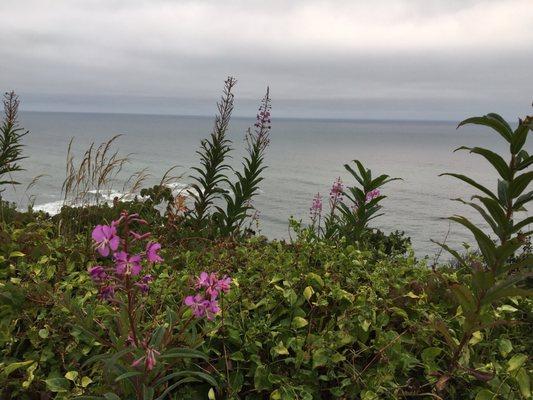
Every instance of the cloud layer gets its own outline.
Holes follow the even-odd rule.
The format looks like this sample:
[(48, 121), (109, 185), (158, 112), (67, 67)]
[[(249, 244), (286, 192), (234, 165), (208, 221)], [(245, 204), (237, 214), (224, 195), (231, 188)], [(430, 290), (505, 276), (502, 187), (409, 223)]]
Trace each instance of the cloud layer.
[(278, 115), (356, 118), (456, 119), (469, 114), (497, 110), (511, 117), (530, 112), (533, 95), (533, 10), (530, 0), (428, 1), (377, 0), (373, 1), (251, 1), (89, 0), (83, 1), (51, 0), (20, 0), (0, 3), (0, 55), (0, 89), (14, 88), (24, 96), (26, 108), (51, 110), (209, 114), (224, 77), (230, 74), (238, 78), (239, 113), (249, 113), (267, 85), (271, 85)]

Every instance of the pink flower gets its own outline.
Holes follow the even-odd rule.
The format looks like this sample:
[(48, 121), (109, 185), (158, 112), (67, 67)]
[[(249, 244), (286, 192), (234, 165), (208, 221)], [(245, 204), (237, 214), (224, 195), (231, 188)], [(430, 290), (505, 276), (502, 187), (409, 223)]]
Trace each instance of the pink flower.
[(330, 200), (334, 205), (338, 202), (342, 202), (343, 196), (343, 191), (344, 189), (342, 181), (340, 177), (338, 177), (334, 182), (331, 188), (330, 193)]
[(113, 251), (113, 252), (117, 250), (120, 243), (120, 239), (117, 235), (116, 228), (114, 224), (110, 226), (106, 225), (100, 225), (96, 226), (92, 232), (92, 238), (96, 243), (96, 247), (101, 256), (105, 257), (109, 256), (110, 252)]
[(146, 354), (140, 358), (134, 361), (132, 364), (133, 367), (137, 367), (144, 359), (145, 370), (150, 371), (155, 367), (156, 363), (156, 355), (160, 355), (160, 352), (150, 347), (149, 347), (147, 348), (146, 349)]
[(380, 196), (380, 192), (378, 189), (374, 189), (366, 194), (365, 199), (367, 203)]
[(205, 310), (205, 314), (208, 320), (213, 320), (216, 315), (220, 312), (220, 308), (218, 304), (218, 301), (213, 299), (213, 300), (207, 302), (206, 305)]
[(143, 277), (137, 282), (135, 284), (138, 288), (139, 286), (140, 291), (145, 294), (148, 293), (149, 289), (149, 283), (154, 280), (153, 279), (152, 275), (150, 275), (148, 274)]
[(118, 275), (138, 275), (141, 270), (141, 265), (140, 263), (141, 259), (141, 255), (135, 255), (129, 256), (125, 251), (120, 251), (114, 255), (116, 264), (115, 268)]
[(158, 252), (161, 248), (161, 244), (160, 244), (156, 242), (149, 242), (146, 247), (146, 256), (148, 260), (149, 261), (153, 263), (159, 263), (163, 261), (163, 260), (164, 259), (159, 256)]
[(115, 287), (112, 285), (107, 285), (109, 286), (104, 286), (100, 288), (100, 292), (99, 295), (101, 299), (106, 300), (110, 300), (114, 299), (115, 291)]
[(107, 277), (104, 267), (100, 266), (94, 266), (88, 269), (88, 271), (90, 275), (92, 280), (96, 282), (105, 280)]
[(316, 219), (320, 217), (322, 212), (322, 199), (320, 193), (317, 193), (313, 198), (311, 207), (310, 208), (310, 217), (313, 222), (317, 220)]
[(232, 280), (230, 277), (224, 276), (223, 278), (217, 281), (216, 286), (216, 290), (219, 292), (229, 293), (230, 287)]
[(205, 300), (204, 296), (200, 294), (196, 294), (195, 296), (187, 296), (184, 300), (184, 304), (191, 308), (193, 315), (197, 318), (203, 317), (206, 313), (206, 308), (210, 305), (209, 301)]

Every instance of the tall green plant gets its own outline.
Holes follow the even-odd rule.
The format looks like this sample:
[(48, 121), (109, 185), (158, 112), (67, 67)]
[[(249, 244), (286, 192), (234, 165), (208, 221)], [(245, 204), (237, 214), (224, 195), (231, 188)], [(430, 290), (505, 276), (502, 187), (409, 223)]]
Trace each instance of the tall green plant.
[(24, 170), (18, 162), (26, 158), (22, 154), (22, 147), (21, 140), (28, 132), (19, 125), (18, 118), (18, 110), (20, 102), (18, 97), (13, 90), (4, 94), (3, 104), (4, 106), (4, 117), (0, 129), (0, 186), (11, 184), (16, 185), (20, 183), (12, 178), (10, 174)]
[(470, 262), (464, 257), (444, 244), (438, 244), (453, 255), (463, 267), (471, 270), (471, 280), (451, 284), (450, 288), (465, 318), (461, 324), (461, 332), (458, 344), (451, 340), (452, 331), (439, 323), (438, 328), (447, 340), (451, 353), (448, 370), (442, 374), (437, 384), (438, 389), (443, 389), (447, 380), (460, 368), (479, 378), (487, 378), (486, 374), (471, 370), (465, 365), (460, 365), (459, 361), (474, 333), (489, 328), (502, 322), (495, 320), (491, 305), (514, 296), (530, 296), (533, 292), (519, 285), (529, 276), (527, 272), (533, 265), (533, 257), (530, 253), (518, 258), (512, 257), (527, 241), (532, 232), (529, 226), (533, 221), (533, 217), (519, 218), (520, 212), (526, 211), (526, 206), (533, 198), (533, 191), (526, 191), (533, 178), (533, 171), (527, 170), (533, 162), (533, 158), (524, 148), (529, 133), (532, 128), (531, 116), (520, 122), (515, 130), (499, 114), (488, 114), (481, 117), (475, 117), (464, 120), (458, 126), (474, 124), (490, 127), (509, 144), (510, 155), (507, 161), (500, 155), (488, 149), (480, 147), (460, 147), (456, 150), (467, 150), (471, 153), (481, 155), (498, 172), (497, 191), (492, 191), (466, 175), (454, 173), (444, 173), (471, 185), (481, 193), (472, 196), (472, 201), (457, 200), (475, 209), (484, 219), (497, 239), (494, 242), (490, 235), (463, 216), (455, 215), (448, 218), (466, 228), (473, 234), (479, 247), (483, 262)]
[(351, 203), (343, 202), (339, 202), (337, 206), (341, 213), (340, 218), (339, 233), (351, 240), (359, 241), (369, 229), (368, 225), (370, 221), (384, 214), (379, 212), (382, 208), (381, 201), (387, 197), (382, 195), (379, 189), (385, 184), (395, 180), (400, 180), (400, 178), (391, 178), (389, 175), (383, 174), (373, 178), (371, 170), (364, 167), (360, 161), (354, 160), (357, 170), (348, 164), (344, 164), (344, 168), (356, 179), (360, 186), (345, 187), (344, 194)]
[(224, 85), (223, 94), (220, 101), (217, 105), (218, 111), (213, 130), (209, 138), (202, 141), (200, 150), (196, 151), (200, 158), (201, 167), (192, 167), (199, 174), (191, 178), (195, 181), (191, 186), (194, 190), (192, 196), (194, 199), (194, 209), (192, 215), (195, 224), (198, 229), (203, 228), (206, 224), (206, 220), (209, 215), (209, 210), (213, 204), (213, 202), (226, 191), (220, 186), (226, 180), (225, 171), (230, 168), (226, 161), (228, 154), (231, 150), (230, 144), (230, 140), (226, 138), (226, 134), (229, 124), (234, 105), (234, 96), (232, 91), (237, 82), (233, 77), (228, 77)]
[(269, 90), (267, 87), (267, 92), (262, 100), (253, 129), (249, 128), (246, 137), (247, 150), (242, 163), (243, 167), (243, 172), (234, 171), (237, 179), (235, 183), (226, 180), (230, 188), (229, 193), (223, 193), (226, 204), (226, 208), (218, 207), (217, 218), (220, 230), (223, 235), (233, 234), (239, 231), (247, 216), (249, 211), (253, 208), (251, 204), (252, 199), (257, 193), (259, 189), (259, 184), (263, 179), (261, 173), (267, 168), (264, 164), (264, 155), (270, 141), (269, 135), (271, 127), (271, 108)]

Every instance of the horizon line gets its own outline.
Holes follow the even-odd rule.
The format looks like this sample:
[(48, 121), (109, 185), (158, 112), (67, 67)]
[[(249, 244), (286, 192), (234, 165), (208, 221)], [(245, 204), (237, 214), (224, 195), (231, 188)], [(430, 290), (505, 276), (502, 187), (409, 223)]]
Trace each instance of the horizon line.
[[(453, 123), (457, 123), (457, 121), (450, 119), (417, 119), (413, 118), (399, 119), (375, 118), (327, 117), (310, 117), (294, 116), (288, 117), (271, 117), (274, 120), (317, 121), (321, 121), (325, 122), (329, 121), (340, 122), (432, 122)], [(196, 114), (182, 114), (160, 113), (138, 112), (105, 112), (85, 111), (49, 110), (50, 111), (41, 110), (23, 109), (19, 110), (23, 113), (61, 114), (113, 115), (142, 116), (180, 117), (183, 118), (214, 118), (216, 115)], [(246, 120), (252, 120), (256, 117), (252, 117), (237, 115), (233, 115), (232, 118)]]

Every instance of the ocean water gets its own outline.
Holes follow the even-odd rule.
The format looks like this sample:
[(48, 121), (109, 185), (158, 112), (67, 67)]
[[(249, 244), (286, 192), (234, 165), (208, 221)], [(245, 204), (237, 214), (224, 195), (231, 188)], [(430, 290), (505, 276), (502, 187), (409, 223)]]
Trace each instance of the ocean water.
[[(353, 181), (343, 168), (343, 164), (358, 158), (376, 174), (384, 173), (404, 179), (388, 184), (382, 192), (389, 197), (384, 202), (384, 216), (373, 221), (373, 225), (386, 231), (403, 230), (411, 237), (417, 256), (433, 256), (438, 249), (429, 239), (442, 241), (449, 230), (447, 244), (457, 247), (464, 242), (474, 243), (467, 231), (441, 218), (458, 213), (480, 221), (476, 214), (465, 206), (450, 200), (459, 197), (467, 198), (474, 193), (468, 186), (449, 177), (438, 177), (442, 172), (461, 172), (490, 187), (495, 188), (496, 175), (481, 158), (463, 151), (452, 153), (460, 145), (480, 145), (502, 152), (507, 148), (498, 135), (482, 127), (466, 127), (456, 130), (456, 122), (424, 121), (361, 121), (274, 119), (271, 135), (271, 144), (265, 157), (269, 168), (265, 171), (260, 194), (253, 203), (259, 211), (261, 232), (271, 238), (289, 238), (288, 221), (290, 215), (307, 222), (312, 196), (318, 192), (322, 194), (326, 205), (330, 186), (337, 176), (349, 185)], [(27, 171), (16, 175), (23, 185), (8, 190), (2, 195), (24, 207), (30, 202), (43, 209), (53, 210), (61, 201), (61, 186), (65, 177), (66, 152), (69, 140), (74, 137), (74, 152), (78, 157), (92, 142), (101, 143), (116, 134), (122, 134), (116, 146), (122, 154), (132, 153), (130, 162), (121, 174), (122, 179), (139, 170), (147, 167), (151, 175), (146, 185), (159, 182), (165, 171), (176, 165), (175, 173), (184, 175), (178, 182), (185, 186), (190, 182), (190, 167), (198, 164), (197, 150), (201, 139), (210, 133), (214, 118), (147, 115), (60, 113), (22, 112), (21, 123), (31, 132), (24, 140), (27, 159), (22, 162)], [(254, 120), (234, 118), (228, 134), (234, 146), (232, 164), (239, 167), (244, 144), (244, 133)], [(27, 191), (26, 186), (35, 176), (42, 175), (34, 185)], [(115, 189), (120, 192), (123, 183), (117, 182)]]

